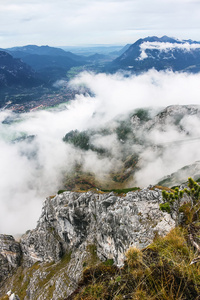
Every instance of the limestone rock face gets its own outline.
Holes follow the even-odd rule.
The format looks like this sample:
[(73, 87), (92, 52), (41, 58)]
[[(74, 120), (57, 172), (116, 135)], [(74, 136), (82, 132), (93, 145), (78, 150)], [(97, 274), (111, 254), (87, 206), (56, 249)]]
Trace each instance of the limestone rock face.
[(12, 274), (13, 269), (17, 268), (20, 265), (22, 256), (21, 248), (19, 243), (15, 241), (13, 237), (10, 235), (6, 235), (0, 234), (0, 283), (7, 277), (11, 274)]
[[(113, 193), (95, 193), (90, 191), (85, 193), (67, 192), (46, 199), (44, 203), (41, 216), (35, 229), (23, 235), (20, 242), (20, 246), (16, 243), (12, 237), (1, 236), (0, 243), (0, 262), (1, 273), (4, 272), (4, 276), (8, 276), (9, 270), (8, 266), (17, 266), (21, 256), (19, 254), (22, 250), (23, 262), (17, 272), (24, 279), (16, 284), (16, 274), (6, 283), (2, 289), (4, 293), (10, 289), (14, 290), (17, 294), (25, 300), (63, 299), (70, 295), (76, 288), (84, 267), (88, 265), (102, 260), (113, 259), (114, 263), (119, 266), (123, 265), (126, 250), (131, 246), (143, 248), (152, 242), (156, 234), (164, 235), (174, 226), (174, 222), (168, 214), (162, 212), (159, 208), (162, 199), (160, 190), (147, 188), (139, 191), (130, 192), (123, 196), (119, 196)], [(25, 289), (25, 294), (21, 293)]]
[(74, 252), (80, 247), (89, 244), (96, 244), (97, 248), (97, 254), (100, 259), (114, 259), (115, 263), (119, 265), (123, 265), (124, 253), (131, 245), (142, 248), (149, 244), (157, 233), (162, 235), (167, 233), (173, 227), (174, 223), (168, 214), (165, 214), (159, 210), (159, 204), (161, 201), (161, 192), (157, 190), (144, 189), (140, 191), (126, 193), (124, 197), (117, 196), (113, 193), (104, 194), (89, 192), (85, 193), (65, 192), (52, 198), (54, 199), (47, 198), (44, 204), (42, 214), (40, 218), (36, 229), (23, 236), (21, 241), (21, 245), (25, 260), (29, 264), (39, 261), (58, 261), (66, 250)]

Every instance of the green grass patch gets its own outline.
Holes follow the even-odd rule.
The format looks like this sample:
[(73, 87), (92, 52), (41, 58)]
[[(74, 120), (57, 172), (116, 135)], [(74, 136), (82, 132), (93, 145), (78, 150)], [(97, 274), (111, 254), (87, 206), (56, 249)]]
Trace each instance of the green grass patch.
[(114, 265), (114, 260), (112, 259), (108, 259), (104, 262), (102, 263), (107, 266), (111, 266)]
[(58, 195), (63, 193), (67, 191), (68, 190), (59, 190), (57, 193)]
[(101, 189), (101, 191), (106, 192), (113, 192), (117, 194), (125, 194), (129, 192), (134, 191), (140, 190), (140, 188), (138, 187), (134, 187), (132, 188), (118, 189), (113, 189), (109, 190), (105, 189)]

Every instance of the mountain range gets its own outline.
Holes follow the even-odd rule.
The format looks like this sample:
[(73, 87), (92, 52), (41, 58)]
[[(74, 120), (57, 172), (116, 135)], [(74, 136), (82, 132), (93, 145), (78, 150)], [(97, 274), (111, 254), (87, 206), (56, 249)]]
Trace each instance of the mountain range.
[(122, 70), (128, 72), (128, 74), (138, 74), (153, 68), (159, 71), (168, 69), (174, 71), (195, 73), (200, 71), (200, 43), (192, 40), (180, 40), (164, 36), (160, 38), (154, 36), (138, 40), (132, 44), (128, 44), (117, 51), (103, 54), (101, 53), (96, 53), (96, 48), (94, 48), (94, 52), (87, 56), (75, 54), (69, 51), (54, 47), (30, 45), (5, 49), (1, 49), (0, 64), (0, 89), (5, 88), (9, 91), (10, 86), (22, 86), (28, 88), (31, 86), (39, 86), (43, 84), (51, 87), (54, 82), (61, 79), (68, 80), (80, 72), (85, 71), (113, 73)]
[(59, 48), (57, 48), (46, 46), (26, 45), (28, 46), (9, 48), (4, 50), (14, 57), (21, 59), (25, 63), (29, 65), (33, 69), (37, 72), (39, 77), (48, 82), (53, 82), (66, 76), (67, 71), (71, 68), (80, 66), (86, 64), (87, 61), (85, 57), (74, 54), (68, 51), (65, 51)]

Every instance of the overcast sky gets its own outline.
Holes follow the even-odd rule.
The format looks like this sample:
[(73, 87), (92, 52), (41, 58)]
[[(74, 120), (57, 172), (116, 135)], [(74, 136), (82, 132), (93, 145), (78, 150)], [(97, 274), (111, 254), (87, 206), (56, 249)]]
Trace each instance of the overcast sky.
[(1, 48), (31, 44), (57, 46), (68, 46), (92, 44), (113, 44), (122, 45), (135, 42), (138, 38), (155, 35), (160, 36), (166, 35), (184, 39), (189, 38), (200, 41), (200, 0), (56, 0), (0, 0), (0, 46)]

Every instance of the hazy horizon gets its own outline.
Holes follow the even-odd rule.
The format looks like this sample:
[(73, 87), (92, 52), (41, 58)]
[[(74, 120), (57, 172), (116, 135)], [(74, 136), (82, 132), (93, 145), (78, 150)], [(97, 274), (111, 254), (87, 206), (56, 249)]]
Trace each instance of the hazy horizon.
[[(18, 47), (31, 46), (39, 46), (39, 47), (43, 46), (47, 46), (51, 47), (60, 48), (64, 50), (68, 48), (75, 48), (79, 49), (84, 48), (107, 48), (105, 47), (110, 48), (120, 47), (122, 48), (128, 44), (132, 44), (136, 42), (137, 40), (133, 41), (135, 42), (129, 42), (125, 44), (105, 44), (89, 44), (71, 45), (59, 45), (41, 44), (35, 44), (31, 43), (29, 44), (17, 45), (11, 46), (5, 49)], [(185, 39), (178, 39), (177, 37), (173, 36), (168, 36), (169, 38), (173, 38), (182, 41), (187, 40)], [(200, 37), (199, 40), (193, 40), (196, 42), (200, 42)], [(162, 36), (156, 36), (159, 38), (164, 37)], [(145, 38), (148, 36), (144, 37)], [(140, 39), (139, 37), (138, 39)], [(189, 38), (188, 40), (190, 40)]]

